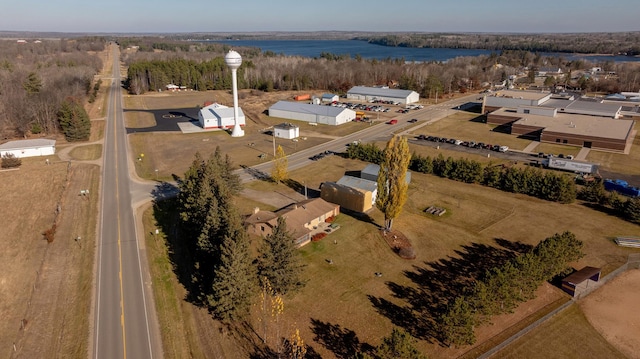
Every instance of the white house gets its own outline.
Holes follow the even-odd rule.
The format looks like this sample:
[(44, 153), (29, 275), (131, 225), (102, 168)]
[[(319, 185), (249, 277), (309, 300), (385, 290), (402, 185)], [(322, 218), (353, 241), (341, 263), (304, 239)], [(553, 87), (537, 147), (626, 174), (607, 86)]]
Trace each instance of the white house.
[[(234, 119), (234, 109), (220, 104), (214, 103), (201, 109), (198, 114), (199, 125), (204, 129), (229, 129), (233, 128), (235, 124)], [(240, 126), (245, 126), (245, 117), (241, 108), (238, 108), (238, 121)]]
[(6, 154), (12, 154), (16, 157), (22, 158), (25, 157), (46, 156), (55, 154), (55, 140), (43, 139), (31, 139), (27, 140), (22, 140), (10, 141), (0, 145), (0, 158)]
[(382, 100), (389, 101), (396, 101), (402, 104), (407, 104), (414, 103), (419, 101), (419, 95), (417, 92), (409, 90), (391, 89), (384, 87), (374, 87), (356, 86), (347, 91), (347, 98), (362, 101)]
[(338, 107), (318, 105), (287, 101), (279, 101), (269, 108), (269, 116), (292, 120), (304, 121), (311, 123), (334, 125), (338, 125), (353, 121), (356, 117), (356, 112), (350, 109)]
[(274, 136), (277, 138), (294, 139), (299, 137), (299, 126), (294, 125), (290, 123), (282, 123), (274, 126)]

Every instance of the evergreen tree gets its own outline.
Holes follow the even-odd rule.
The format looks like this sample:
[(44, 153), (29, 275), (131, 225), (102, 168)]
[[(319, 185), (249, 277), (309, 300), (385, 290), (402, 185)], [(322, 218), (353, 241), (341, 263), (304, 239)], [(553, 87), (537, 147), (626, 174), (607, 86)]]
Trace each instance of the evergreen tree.
[(406, 175), (411, 157), (406, 139), (395, 134), (388, 142), (384, 152), (377, 181), (378, 191), (377, 190), (376, 206), (384, 213), (385, 219), (385, 230), (391, 230), (393, 221), (400, 213), (407, 198), (407, 193), (408, 185), (406, 181)]
[(71, 142), (76, 141), (85, 141), (89, 139), (91, 127), (91, 123), (88, 114), (84, 108), (77, 99), (69, 98), (62, 103), (57, 115), (59, 121), (66, 140)]
[(271, 177), (276, 183), (280, 183), (288, 178), (288, 160), (286, 155), (282, 146), (278, 145), (275, 158), (273, 164)]
[(30, 72), (27, 78), (23, 84), (23, 88), (25, 89), (28, 94), (34, 94), (39, 93), (42, 89), (43, 85), (41, 80), (36, 73), (32, 72)]
[(212, 292), (208, 297), (208, 304), (215, 317), (224, 320), (238, 320), (246, 316), (252, 301), (252, 296), (256, 288), (255, 280), (256, 276), (251, 262), (249, 248), (249, 240), (240, 223), (240, 216), (236, 213), (230, 213), (227, 228), (228, 234), (223, 237), (220, 246), (220, 256), (219, 263), (215, 264), (213, 269), (214, 277), (212, 287)]
[(426, 359), (426, 356), (422, 355), (415, 346), (415, 339), (404, 330), (397, 328), (393, 328), (392, 333), (388, 336), (383, 338), (381, 344), (376, 349), (373, 356), (377, 359)]
[(272, 287), (277, 293), (284, 294), (304, 286), (305, 282), (301, 279), (302, 271), (304, 267), (300, 260), (300, 255), (295, 245), (293, 236), (288, 231), (286, 225), (286, 221), (284, 217), (279, 217), (276, 225), (273, 229), (272, 233), (266, 236), (263, 240), (259, 250), (260, 255), (258, 259), (258, 272), (260, 277), (266, 277), (271, 284)]
[(444, 343), (458, 347), (465, 345), (469, 345), (475, 343), (474, 327), (476, 323), (475, 315), (467, 297), (459, 296), (455, 300), (450, 306), (445, 313), (442, 314), (439, 319), (440, 331)]

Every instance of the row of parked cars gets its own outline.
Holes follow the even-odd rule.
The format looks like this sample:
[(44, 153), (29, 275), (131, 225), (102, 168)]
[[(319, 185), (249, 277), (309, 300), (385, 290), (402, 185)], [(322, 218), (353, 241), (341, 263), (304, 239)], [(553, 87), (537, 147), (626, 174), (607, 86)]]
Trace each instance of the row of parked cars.
[(335, 107), (348, 108), (354, 110), (358, 110), (378, 112), (389, 112), (390, 108), (379, 105), (361, 104), (350, 103), (340, 102), (335, 101), (327, 105)]
[(484, 149), (501, 152), (507, 152), (510, 148), (507, 146), (503, 146), (496, 144), (487, 144), (482, 142), (468, 141), (464, 141), (453, 138), (447, 138), (443, 137), (431, 136), (419, 135), (417, 138), (420, 140), (424, 140), (436, 142), (448, 143), (467, 147), (472, 148)]

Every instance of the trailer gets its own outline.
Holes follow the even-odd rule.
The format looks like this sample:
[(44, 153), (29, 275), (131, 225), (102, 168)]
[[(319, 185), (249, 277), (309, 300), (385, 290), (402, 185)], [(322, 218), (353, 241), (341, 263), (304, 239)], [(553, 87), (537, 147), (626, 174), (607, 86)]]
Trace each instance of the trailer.
[(552, 157), (542, 161), (542, 164), (546, 167), (554, 169), (562, 170), (580, 173), (592, 174), (596, 174), (598, 170), (598, 165), (593, 163), (583, 162), (572, 160)]

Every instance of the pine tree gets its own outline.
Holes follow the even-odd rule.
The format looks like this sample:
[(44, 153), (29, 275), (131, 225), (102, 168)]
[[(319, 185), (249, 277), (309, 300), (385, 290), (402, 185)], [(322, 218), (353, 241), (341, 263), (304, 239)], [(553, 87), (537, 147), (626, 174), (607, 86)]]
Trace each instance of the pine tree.
[(280, 183), (288, 178), (288, 160), (282, 146), (278, 145), (275, 158), (273, 162), (272, 173), (271, 177), (276, 183)]
[(376, 349), (374, 355), (375, 359), (426, 359), (426, 357), (415, 348), (415, 339), (409, 334), (402, 329), (394, 328), (389, 336), (383, 338), (381, 344)]
[(384, 152), (377, 181), (378, 190), (377, 191), (376, 206), (384, 213), (385, 219), (385, 230), (391, 230), (393, 221), (400, 213), (407, 198), (407, 193), (408, 185), (406, 182), (406, 174), (411, 159), (411, 155), (409, 149), (406, 138), (396, 135), (394, 135), (388, 142)]
[(91, 123), (88, 114), (84, 108), (77, 99), (69, 98), (62, 103), (57, 115), (59, 121), (66, 140), (71, 142), (76, 141), (85, 141), (89, 139), (91, 128)]
[(258, 259), (258, 270), (260, 277), (266, 277), (274, 290), (278, 293), (285, 294), (304, 286), (305, 282), (301, 279), (302, 271), (304, 267), (300, 260), (300, 255), (295, 245), (293, 236), (287, 231), (286, 221), (284, 217), (279, 217), (276, 225), (273, 229), (272, 233), (266, 236), (262, 242), (259, 250), (260, 256)]
[(232, 212), (229, 217), (228, 232), (224, 237), (220, 246), (220, 260), (213, 268), (214, 277), (212, 287), (212, 292), (208, 297), (208, 303), (214, 316), (220, 319), (231, 321), (242, 319), (247, 314), (252, 301), (252, 296), (255, 291), (255, 280), (256, 276), (251, 262), (249, 248), (249, 239), (240, 224), (240, 216)]
[(32, 72), (30, 73), (29, 73), (27, 78), (23, 84), (23, 88), (25, 89), (28, 94), (34, 94), (39, 93), (42, 89), (43, 85), (41, 80), (36, 73)]
[(473, 311), (467, 298), (460, 296), (455, 299), (453, 304), (440, 317), (439, 323), (441, 328), (440, 332), (442, 336), (442, 340), (449, 345), (455, 345), (456, 347), (473, 344), (475, 342), (474, 327), (476, 322)]

